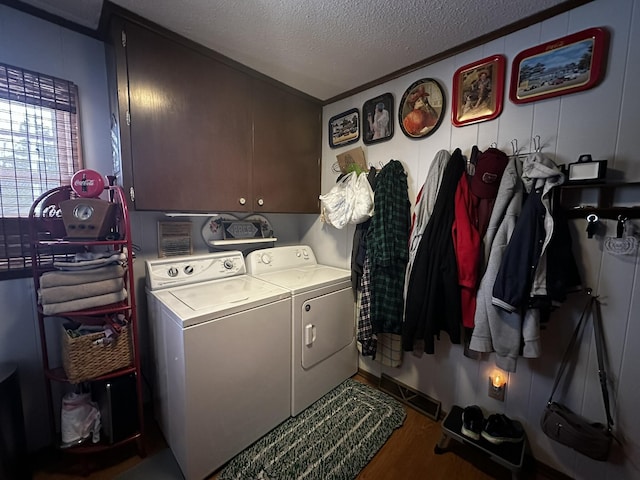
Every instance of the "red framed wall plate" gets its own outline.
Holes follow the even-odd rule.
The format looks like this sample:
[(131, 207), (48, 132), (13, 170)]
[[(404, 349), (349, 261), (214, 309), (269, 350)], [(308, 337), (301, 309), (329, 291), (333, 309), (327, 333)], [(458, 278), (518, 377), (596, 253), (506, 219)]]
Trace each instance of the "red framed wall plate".
[(504, 94), (505, 62), (504, 55), (493, 55), (461, 67), (453, 75), (452, 110), (452, 124), (457, 127), (473, 123), (495, 119), (502, 111)]
[(590, 28), (522, 51), (514, 58), (511, 75), (510, 100), (517, 105), (589, 89), (600, 83), (605, 70), (609, 36), (608, 30), (602, 28)]

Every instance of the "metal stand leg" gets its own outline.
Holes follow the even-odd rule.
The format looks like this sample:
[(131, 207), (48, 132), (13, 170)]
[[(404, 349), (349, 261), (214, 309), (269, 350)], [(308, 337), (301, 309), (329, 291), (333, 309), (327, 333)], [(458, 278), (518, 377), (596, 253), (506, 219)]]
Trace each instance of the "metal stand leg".
[(448, 448), (450, 442), (450, 438), (447, 434), (443, 432), (440, 439), (434, 448), (434, 453), (437, 454), (442, 454), (446, 452)]

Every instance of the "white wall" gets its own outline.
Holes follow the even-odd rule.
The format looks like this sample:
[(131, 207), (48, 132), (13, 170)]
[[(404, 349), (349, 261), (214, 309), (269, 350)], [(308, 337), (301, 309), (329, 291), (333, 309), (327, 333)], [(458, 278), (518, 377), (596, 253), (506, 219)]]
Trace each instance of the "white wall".
[[(103, 43), (4, 6), (0, 4), (0, 62), (51, 75), (72, 81), (78, 85), (83, 151), (86, 166), (104, 172), (111, 172), (111, 152), (109, 132), (110, 125), (104, 47)], [(35, 300), (32, 280), (30, 278), (0, 282), (0, 297), (3, 311), (0, 323), (0, 362), (18, 363), (29, 448), (34, 450), (48, 443), (48, 418), (46, 408), (38, 329), (36, 321)]]
[[(327, 193), (337, 178), (331, 169), (337, 154), (359, 145), (363, 146), (369, 163), (376, 166), (393, 158), (401, 161), (408, 174), (409, 198), (413, 201), (426, 176), (430, 164), (437, 150), (461, 148), (467, 157), (475, 143), (484, 151), (493, 141), (508, 154), (512, 153), (511, 142), (514, 138), (525, 153), (532, 150), (532, 137), (540, 135), (543, 151), (559, 164), (575, 161), (581, 153), (591, 153), (594, 159), (608, 159), (610, 168), (624, 171), (626, 181), (640, 181), (637, 133), (640, 127), (640, 97), (635, 86), (640, 75), (640, 0), (597, 0), (581, 7), (424, 68), (325, 107), (323, 124), (327, 126), (329, 118), (353, 107), (361, 109), (364, 101), (390, 91), (395, 97), (395, 134), (391, 140), (368, 146), (359, 143), (336, 149), (329, 148), (326, 127), (323, 133), (323, 168), (322, 191)], [(441, 401), (446, 411), (453, 405), (480, 404), (486, 412), (501, 412), (524, 422), (532, 451), (536, 458), (575, 478), (602, 479), (640, 478), (640, 416), (637, 411), (640, 395), (636, 382), (640, 373), (637, 346), (640, 341), (640, 299), (638, 257), (622, 258), (603, 252), (602, 237), (587, 240), (584, 219), (571, 220), (575, 249), (585, 284), (591, 287), (601, 296), (616, 430), (625, 444), (625, 457), (615, 464), (592, 461), (550, 441), (539, 429), (539, 419), (551, 389), (555, 372), (583, 301), (574, 296), (554, 315), (542, 339), (543, 353), (540, 359), (519, 359), (516, 373), (510, 374), (506, 400), (502, 403), (488, 397), (488, 374), (493, 367), (493, 356), (487, 361), (471, 360), (463, 355), (461, 345), (451, 345), (446, 334), (436, 344), (436, 354), (419, 358), (406, 354), (401, 368), (382, 367), (369, 359), (361, 360), (360, 367), (377, 375), (385, 373)], [(516, 105), (507, 100), (512, 59), (522, 50), (591, 27), (606, 27), (612, 33), (604, 81), (594, 89), (524, 105)], [(451, 125), (450, 106), (453, 73), (460, 67), (494, 54), (504, 54), (507, 59), (504, 110), (495, 120), (458, 128)], [(445, 119), (437, 131), (429, 137), (417, 140), (406, 138), (399, 127), (397, 117), (398, 104), (406, 88), (420, 78), (434, 78), (444, 87), (447, 101)], [(593, 340), (589, 329), (580, 349), (580, 358), (565, 400), (570, 406), (595, 421), (604, 421), (604, 416), (597, 375)], [(311, 244), (321, 261), (348, 269), (353, 229), (337, 230), (323, 224), (316, 218), (303, 221), (303, 242)], [(607, 235), (615, 235), (615, 221), (606, 221)], [(640, 194), (636, 188), (632, 201), (640, 204)]]

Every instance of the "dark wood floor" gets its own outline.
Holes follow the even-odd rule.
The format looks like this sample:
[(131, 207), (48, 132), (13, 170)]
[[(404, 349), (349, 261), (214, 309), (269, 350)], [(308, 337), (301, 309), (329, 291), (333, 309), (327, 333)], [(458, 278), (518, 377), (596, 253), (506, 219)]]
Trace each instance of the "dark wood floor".
[[(452, 480), (511, 479), (511, 472), (480, 453), (471, 447), (452, 441), (448, 452), (440, 455), (434, 454), (434, 447), (441, 436), (441, 428), (439, 423), (434, 421), (410, 407), (405, 406), (407, 415), (403, 426), (395, 431), (387, 442), (358, 476), (358, 480), (398, 480), (418, 478), (428, 478), (432, 480)], [(133, 446), (90, 458), (74, 456), (58, 452), (39, 454), (33, 458), (33, 480), (106, 480), (111, 479), (142, 461)], [(145, 441), (148, 457), (165, 448), (166, 444), (154, 421), (148, 414)], [(555, 477), (548, 472), (541, 472), (532, 461), (526, 461), (521, 475), (522, 479), (549, 480)], [(84, 467), (80, 462), (87, 459), (91, 474), (85, 474)], [(371, 384), (370, 380), (357, 374), (354, 379)], [(218, 477), (214, 473), (209, 480), (214, 480)]]

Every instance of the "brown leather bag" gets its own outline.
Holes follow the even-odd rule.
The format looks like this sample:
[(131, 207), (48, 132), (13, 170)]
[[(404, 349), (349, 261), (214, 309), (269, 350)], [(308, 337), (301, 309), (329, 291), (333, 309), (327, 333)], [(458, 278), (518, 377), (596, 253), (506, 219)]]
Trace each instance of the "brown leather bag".
[[(603, 352), (603, 344), (600, 317), (600, 305), (597, 297), (591, 295), (591, 289), (586, 289), (589, 298), (565, 352), (550, 396), (540, 421), (542, 431), (551, 439), (575, 450), (580, 453), (596, 460), (604, 461), (608, 459), (613, 438), (612, 430), (613, 422), (610, 412), (609, 398), (604, 367)], [(553, 401), (553, 396), (568, 363), (570, 355), (574, 349), (580, 328), (585, 324), (588, 310), (592, 312), (594, 333), (603, 401), (607, 420), (607, 424), (593, 423), (573, 411), (560, 403)]]

